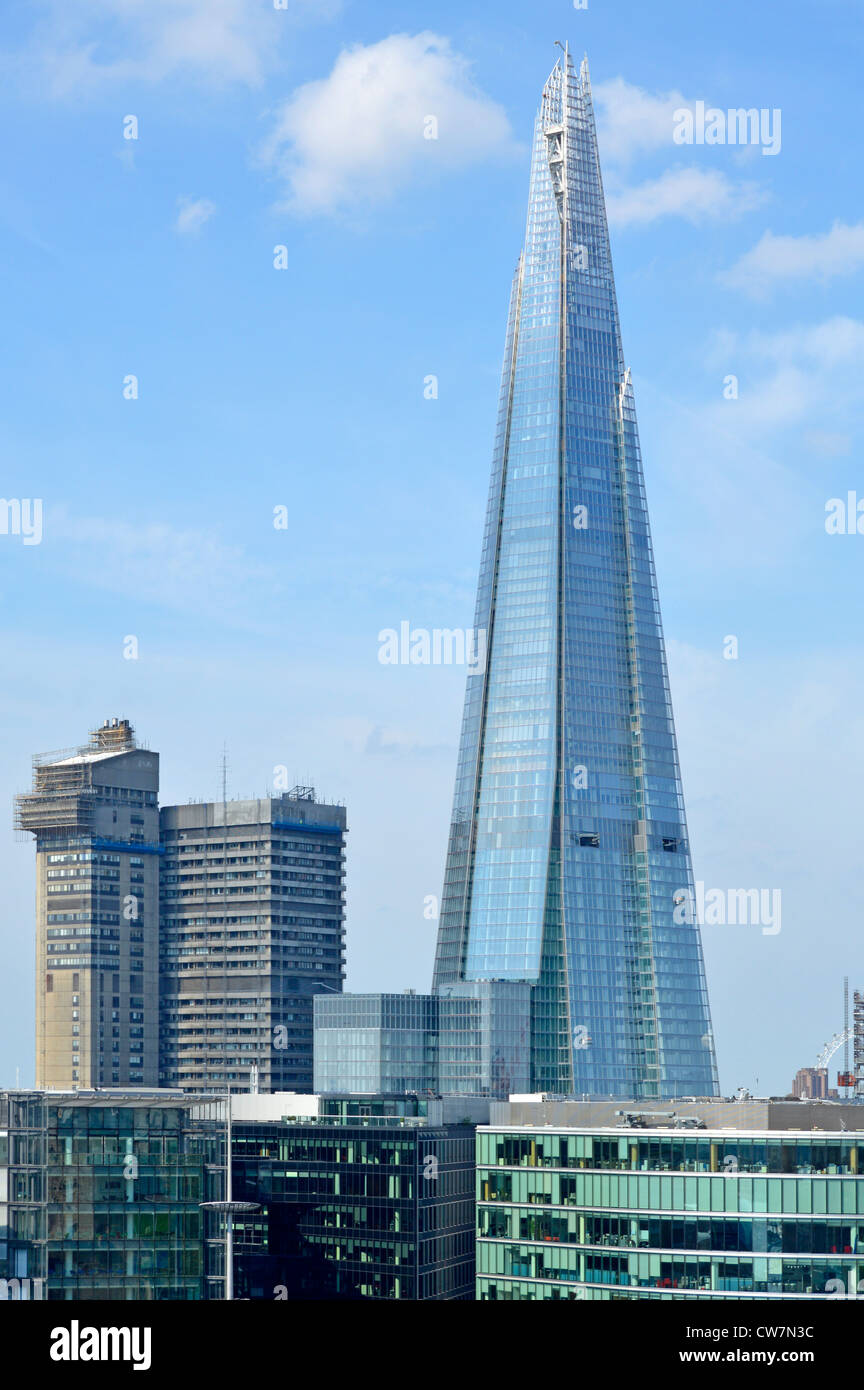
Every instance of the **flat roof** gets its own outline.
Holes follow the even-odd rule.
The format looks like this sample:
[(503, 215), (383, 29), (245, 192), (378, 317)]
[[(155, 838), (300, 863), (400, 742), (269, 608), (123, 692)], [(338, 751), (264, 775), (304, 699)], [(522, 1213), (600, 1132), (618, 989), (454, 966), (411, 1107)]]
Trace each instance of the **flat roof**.
[(753, 1138), (779, 1140), (785, 1137), (811, 1139), (817, 1138), (864, 1139), (864, 1122), (860, 1129), (832, 1130), (810, 1129), (745, 1129), (733, 1125), (728, 1127), (687, 1125), (652, 1128), (636, 1125), (604, 1126), (585, 1124), (528, 1123), (524, 1122), (509, 1124), (492, 1123), (477, 1126), (478, 1131), (532, 1135), (543, 1134), (583, 1134), (609, 1136), (642, 1136), (652, 1138), (667, 1138), (680, 1136)]

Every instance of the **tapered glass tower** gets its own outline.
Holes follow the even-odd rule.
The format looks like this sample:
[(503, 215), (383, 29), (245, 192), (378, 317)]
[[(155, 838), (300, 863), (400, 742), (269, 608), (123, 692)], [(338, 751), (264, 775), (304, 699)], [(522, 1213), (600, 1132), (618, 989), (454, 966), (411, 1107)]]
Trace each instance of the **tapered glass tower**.
[(434, 990), (458, 995), (473, 981), (529, 982), (531, 1085), (547, 1091), (643, 1097), (716, 1094), (716, 1070), (698, 924), (675, 922), (675, 899), (692, 892), (692, 874), (631, 383), (623, 356), (587, 63), (576, 73), (568, 54), (548, 78), (535, 128), (526, 241), (513, 284), (499, 415), (477, 599), (476, 625), (487, 632), (486, 666), (468, 679), (435, 967)]

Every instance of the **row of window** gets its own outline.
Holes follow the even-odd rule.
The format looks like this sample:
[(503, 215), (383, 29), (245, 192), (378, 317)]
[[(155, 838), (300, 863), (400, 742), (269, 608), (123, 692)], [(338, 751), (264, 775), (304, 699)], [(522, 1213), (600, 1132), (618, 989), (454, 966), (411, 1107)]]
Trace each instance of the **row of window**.
[(680, 1135), (661, 1138), (646, 1138), (631, 1130), (625, 1134), (601, 1137), (587, 1134), (520, 1134), (478, 1133), (478, 1164), (511, 1167), (647, 1172), (693, 1172), (733, 1174), (770, 1173), (789, 1175), (804, 1173), (848, 1174), (864, 1173), (864, 1140), (853, 1135), (846, 1138), (811, 1135), (759, 1139), (734, 1136)]
[(667, 1213), (864, 1214), (864, 1181), (840, 1177), (778, 1178), (743, 1177), (732, 1174), (727, 1177), (669, 1177), (630, 1175), (536, 1173), (481, 1169), (478, 1173), (478, 1200), (531, 1206), (572, 1207), (595, 1210)]

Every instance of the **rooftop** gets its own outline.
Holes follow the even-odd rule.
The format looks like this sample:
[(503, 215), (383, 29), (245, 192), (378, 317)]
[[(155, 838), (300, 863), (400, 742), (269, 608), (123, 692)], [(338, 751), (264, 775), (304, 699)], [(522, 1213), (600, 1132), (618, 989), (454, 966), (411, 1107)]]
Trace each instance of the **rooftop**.
[(524, 1096), (492, 1104), (489, 1125), (482, 1128), (500, 1131), (542, 1129), (557, 1131), (588, 1129), (602, 1133), (637, 1132), (668, 1137), (672, 1132), (733, 1133), (754, 1137), (770, 1132), (809, 1136), (815, 1133), (836, 1136), (864, 1132), (864, 1103), (775, 1098), (698, 1099), (649, 1102), (630, 1100), (586, 1101)]

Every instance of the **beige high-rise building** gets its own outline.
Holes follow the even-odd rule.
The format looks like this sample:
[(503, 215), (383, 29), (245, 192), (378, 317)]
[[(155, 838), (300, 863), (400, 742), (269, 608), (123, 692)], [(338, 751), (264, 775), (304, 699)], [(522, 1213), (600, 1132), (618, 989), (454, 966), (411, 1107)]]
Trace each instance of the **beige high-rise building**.
[(90, 734), (89, 744), (76, 750), (34, 757), (34, 790), (17, 798), (16, 826), (36, 837), (37, 984), (36, 989), (36, 1087), (61, 1089), (122, 1086), (154, 1087), (158, 1081), (159, 755), (137, 745), (130, 722), (114, 718)]

